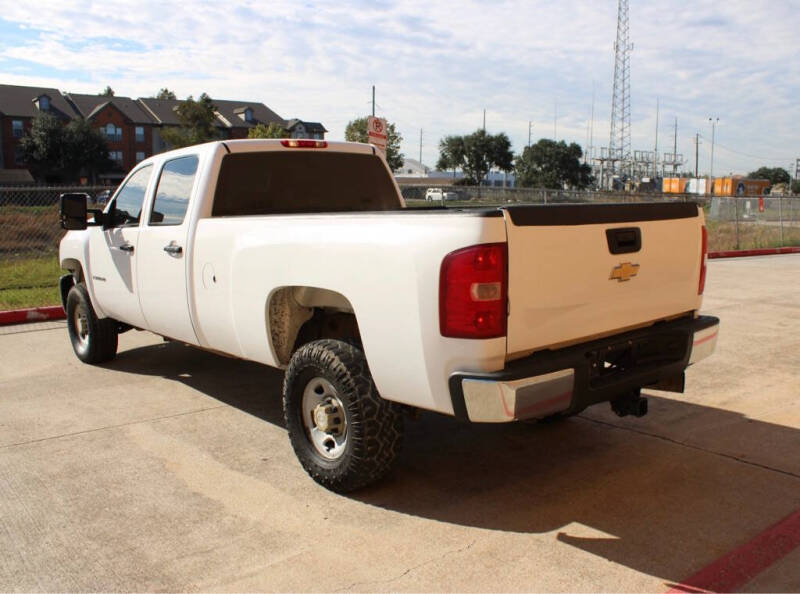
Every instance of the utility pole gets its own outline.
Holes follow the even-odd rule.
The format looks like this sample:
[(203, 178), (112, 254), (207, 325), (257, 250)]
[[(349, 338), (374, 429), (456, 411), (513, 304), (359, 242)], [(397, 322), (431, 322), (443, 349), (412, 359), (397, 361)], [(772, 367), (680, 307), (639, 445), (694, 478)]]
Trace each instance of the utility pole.
[(486, 110), (484, 107), (483, 114), (483, 130), (485, 133), (486, 129)]
[(698, 169), (699, 157), (699, 143), (700, 145), (699, 137), (699, 133), (696, 133), (695, 144), (696, 144), (696, 148), (695, 171), (695, 178), (699, 177)]
[(677, 171), (677, 138), (678, 122), (677, 117), (675, 117), (674, 134), (673, 157), (673, 177)]
[(419, 154), (419, 158), (420, 166), (424, 168), (422, 164), (422, 157), (423, 137), (423, 130), (421, 127), (420, 132), (420, 141)]
[(531, 137), (532, 125), (532, 121), (529, 121), (528, 138), (528, 143), (527, 145), (529, 149), (531, 145)]
[(556, 99), (554, 106), (554, 141), (557, 141), (557, 112), (558, 104)]
[(372, 115), (374, 118), (375, 114), (375, 87), (373, 84), (372, 89)]
[(713, 167), (714, 153), (715, 131), (715, 125), (719, 122), (719, 118), (709, 117), (709, 120), (712, 124), (712, 138), (711, 153), (710, 174), (710, 178), (714, 179), (713, 178)]
[(595, 83), (593, 80), (592, 90), (593, 88), (592, 98), (590, 132), (589, 151), (590, 153), (589, 158), (590, 162), (593, 158), (593, 131), (594, 119), (595, 97)]
[(658, 140), (659, 118), (659, 112), (660, 106), (659, 99), (657, 96), (656, 126), (655, 129), (655, 143), (654, 150), (653, 173), (653, 178), (657, 177), (658, 173)]

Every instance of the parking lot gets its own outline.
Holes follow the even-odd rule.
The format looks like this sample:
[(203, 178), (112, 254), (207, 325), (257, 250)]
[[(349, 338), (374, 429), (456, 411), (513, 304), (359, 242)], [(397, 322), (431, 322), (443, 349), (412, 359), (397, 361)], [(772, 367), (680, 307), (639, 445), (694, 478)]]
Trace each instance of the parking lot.
[(602, 404), (561, 423), (475, 426), (430, 413), (408, 423), (405, 446), (396, 471), (381, 485), (346, 497), (327, 492), (307, 477), (295, 458), (283, 427), (280, 403), (282, 372), (170, 343), (143, 331), (122, 334), (118, 359), (103, 367), (84, 366), (73, 355), (63, 324), (4, 328), (0, 345), (0, 590), (451, 591), (660, 591), (702, 585), (751, 591), (800, 591), (800, 477), (800, 254), (710, 261), (704, 311), (722, 318), (717, 354), (688, 370), (685, 395), (650, 391), (650, 414), (642, 419), (618, 419)]

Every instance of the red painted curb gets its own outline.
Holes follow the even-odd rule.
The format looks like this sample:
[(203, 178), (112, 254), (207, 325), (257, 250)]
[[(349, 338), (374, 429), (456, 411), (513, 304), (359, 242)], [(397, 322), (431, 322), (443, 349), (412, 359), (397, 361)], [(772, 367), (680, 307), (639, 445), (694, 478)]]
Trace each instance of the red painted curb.
[(47, 307), (43, 307), (4, 311), (0, 311), (0, 325), (7, 325), (24, 323), (29, 322), (38, 322), (42, 321), (64, 319), (66, 316), (64, 310), (61, 306), (51, 306)]
[(668, 593), (725, 592), (735, 592), (773, 564), (800, 546), (800, 509), (783, 519), (738, 548), (730, 552), (670, 589)]
[(782, 247), (780, 248), (769, 248), (745, 250), (737, 250), (708, 252), (708, 258), (711, 259), (754, 256), (783, 254), (800, 253), (800, 247)]

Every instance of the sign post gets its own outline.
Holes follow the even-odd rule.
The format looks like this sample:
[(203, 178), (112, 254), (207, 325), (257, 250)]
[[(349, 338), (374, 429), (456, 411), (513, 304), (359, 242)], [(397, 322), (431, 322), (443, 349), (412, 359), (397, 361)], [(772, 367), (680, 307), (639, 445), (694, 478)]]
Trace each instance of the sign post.
[(385, 118), (378, 118), (374, 116), (369, 116), (367, 119), (367, 126), (368, 142), (373, 145), (385, 155), (387, 146), (387, 124)]

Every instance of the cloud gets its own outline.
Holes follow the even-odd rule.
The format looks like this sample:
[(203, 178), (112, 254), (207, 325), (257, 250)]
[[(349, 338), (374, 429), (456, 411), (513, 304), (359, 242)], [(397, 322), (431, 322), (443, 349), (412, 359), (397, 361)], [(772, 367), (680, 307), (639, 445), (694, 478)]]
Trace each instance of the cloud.
[[(369, 113), (371, 85), (377, 85), (377, 113), (395, 122), (404, 137), (403, 152), (416, 158), (419, 151), (419, 130), (423, 129), (423, 161), (435, 164), (438, 140), (445, 135), (468, 133), (480, 126), (486, 108), (489, 132), (506, 131), (518, 151), (527, 143), (528, 121), (533, 121), (534, 139), (553, 136), (553, 114), (558, 103), (558, 138), (586, 144), (593, 83), (596, 90), (594, 133), (596, 146), (607, 144), (617, 3), (568, 0), (553, 2), (423, 2), (418, 0), (338, 3), (276, 0), (272, 2), (184, 3), (138, 2), (135, 11), (128, 2), (68, 4), (42, 0), (35, 11), (20, 3), (5, 7), (1, 24), (0, 66), (8, 83), (48, 85), (75, 92), (98, 92), (108, 84), (125, 96), (149, 96), (165, 85), (181, 96), (204, 92), (221, 99), (250, 99), (264, 102), (282, 116), (322, 121), (335, 139), (342, 137), (347, 120)], [(631, 36), (634, 46), (631, 74), (633, 148), (653, 150), (656, 97), (661, 100), (660, 144), (667, 144), (676, 115), (679, 121), (679, 152), (692, 156), (695, 130), (710, 136), (709, 116), (719, 117), (718, 137), (723, 144), (749, 154), (779, 158), (778, 166), (800, 152), (791, 123), (797, 118), (796, 98), (800, 89), (800, 63), (797, 59), (800, 1), (775, 0), (753, 3), (742, 0), (631, 4)], [(762, 163), (723, 149), (715, 153), (715, 170), (743, 171)], [(703, 147), (701, 168), (707, 169), (708, 149)]]

